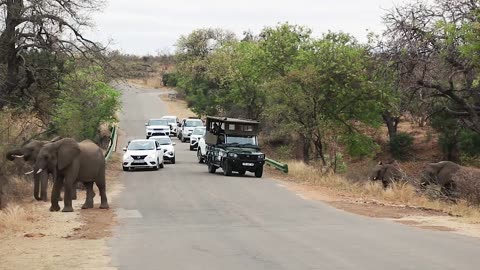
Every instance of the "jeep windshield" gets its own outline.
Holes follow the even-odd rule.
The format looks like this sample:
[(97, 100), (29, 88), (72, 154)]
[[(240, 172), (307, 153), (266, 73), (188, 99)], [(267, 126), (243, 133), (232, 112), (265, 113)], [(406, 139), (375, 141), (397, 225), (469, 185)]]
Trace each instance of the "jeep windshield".
[(254, 147), (254, 148), (258, 147), (257, 138), (256, 136), (245, 136), (231, 135), (227, 135), (225, 144), (229, 146), (243, 146)]
[(160, 120), (150, 120), (148, 123), (149, 126), (167, 126), (169, 125), (167, 120), (163, 120), (164, 119)]

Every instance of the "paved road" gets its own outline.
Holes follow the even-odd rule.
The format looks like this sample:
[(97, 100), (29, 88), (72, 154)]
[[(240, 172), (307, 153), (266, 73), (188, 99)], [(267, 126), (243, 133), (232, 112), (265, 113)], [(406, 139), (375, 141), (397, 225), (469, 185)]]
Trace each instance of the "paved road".
[[(270, 269), (274, 270), (353, 269), (379, 270), (392, 269), (480, 269), (480, 240), (445, 232), (426, 231), (386, 221), (358, 216), (340, 211), (320, 202), (306, 201), (269, 179), (257, 179), (253, 177), (225, 177), (221, 174), (209, 175), (205, 166), (197, 163), (193, 152), (188, 151), (188, 146), (177, 141), (177, 165), (168, 165), (159, 171), (144, 171), (123, 173), (121, 182), (126, 186), (117, 200), (116, 206), (120, 216), (120, 223), (115, 230), (114, 237), (109, 241), (114, 265), (121, 269), (168, 269), (197, 270)], [(121, 127), (129, 138), (144, 137), (144, 121), (150, 117), (157, 117), (166, 113), (164, 107), (156, 92), (123, 88), (124, 111), (121, 121)]]

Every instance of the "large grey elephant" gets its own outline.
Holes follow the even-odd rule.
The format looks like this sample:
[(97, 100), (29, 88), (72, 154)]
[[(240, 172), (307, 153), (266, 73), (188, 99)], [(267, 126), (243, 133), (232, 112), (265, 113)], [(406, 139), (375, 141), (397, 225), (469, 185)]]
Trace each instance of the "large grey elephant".
[(57, 199), (63, 184), (64, 188), (64, 205), (63, 212), (73, 212), (72, 201), (72, 196), (75, 191), (74, 186), (77, 181), (83, 183), (86, 188), (87, 196), (84, 204), (81, 209), (93, 208), (93, 199), (95, 195), (93, 191), (93, 182), (97, 185), (101, 198), (100, 209), (109, 209), (106, 193), (106, 187), (105, 172), (106, 166), (104, 156), (101, 149), (96, 144), (89, 140), (86, 140), (79, 143), (71, 138), (65, 138), (46, 145), (39, 151), (35, 166), (35, 173), (38, 174), (52, 165), (57, 171), (57, 176), (52, 189), (51, 204), (50, 211), (59, 211), (60, 207)]
[(372, 170), (370, 178), (370, 180), (375, 181), (381, 181), (383, 185), (384, 188), (388, 187), (389, 183), (391, 183), (395, 181), (401, 180), (405, 177), (404, 176), (400, 169), (395, 161), (388, 162), (384, 162), (380, 161)]
[[(17, 158), (21, 158), (33, 167), (36, 161), (38, 155), (40, 151), (46, 144), (58, 141), (62, 137), (56, 137), (49, 141), (43, 140), (32, 140), (26, 143), (20, 147), (11, 150), (6, 153), (6, 158), (11, 161), (15, 160)], [(48, 185), (48, 179), (49, 175), (52, 175), (52, 179), (55, 179), (56, 175), (56, 171), (54, 167), (48, 167), (40, 174), (34, 174), (34, 199), (39, 200), (47, 201), (48, 199), (47, 191)], [(26, 174), (30, 174), (33, 173), (33, 169), (31, 172), (27, 172)]]
[(424, 167), (422, 175), (421, 184), (423, 186), (430, 184), (436, 184), (440, 186), (447, 191), (451, 191), (455, 188), (454, 177), (457, 172), (461, 169), (461, 166), (453, 162), (449, 161), (442, 161), (434, 163), (427, 163)]

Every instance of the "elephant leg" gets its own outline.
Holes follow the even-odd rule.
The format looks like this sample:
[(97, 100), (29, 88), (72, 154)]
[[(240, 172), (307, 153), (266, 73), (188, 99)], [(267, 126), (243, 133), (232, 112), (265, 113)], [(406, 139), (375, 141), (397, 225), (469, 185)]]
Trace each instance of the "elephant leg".
[(93, 190), (93, 182), (86, 182), (84, 184), (86, 188), (86, 197), (85, 202), (82, 207), (82, 209), (86, 209), (93, 208), (94, 206), (94, 198), (95, 194)]
[(77, 187), (78, 183), (76, 180), (73, 184), (72, 189), (72, 200), (77, 200)]
[(65, 177), (64, 184), (64, 207), (62, 210), (62, 212), (73, 212), (72, 201), (74, 193), (74, 191), (73, 193), (75, 180), (72, 176), (68, 177)]
[(60, 207), (58, 203), (58, 197), (60, 197), (60, 191), (62, 187), (63, 178), (61, 177), (56, 177), (58, 178), (54, 179), (54, 184), (52, 189), (51, 198), (51, 204), (50, 211), (59, 211), (60, 209)]
[(96, 184), (98, 188), (100, 193), (101, 199), (100, 209), (109, 209), (109, 206), (106, 194), (106, 189), (105, 172), (106, 171), (102, 170), (100, 177), (97, 179)]

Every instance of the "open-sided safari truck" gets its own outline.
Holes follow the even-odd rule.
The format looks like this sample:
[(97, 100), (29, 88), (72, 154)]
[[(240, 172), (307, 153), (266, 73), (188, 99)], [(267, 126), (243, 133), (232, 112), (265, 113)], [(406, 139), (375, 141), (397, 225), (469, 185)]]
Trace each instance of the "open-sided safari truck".
[(206, 161), (209, 173), (215, 173), (218, 168), (222, 168), (224, 175), (229, 176), (234, 172), (243, 175), (248, 171), (253, 172), (256, 177), (262, 177), (263, 173), (263, 167), (265, 163), (265, 155), (260, 150), (258, 143), (258, 136), (260, 123), (258, 121), (221, 117), (217, 117), (207, 116), (206, 121), (206, 128), (205, 141), (207, 145)]

